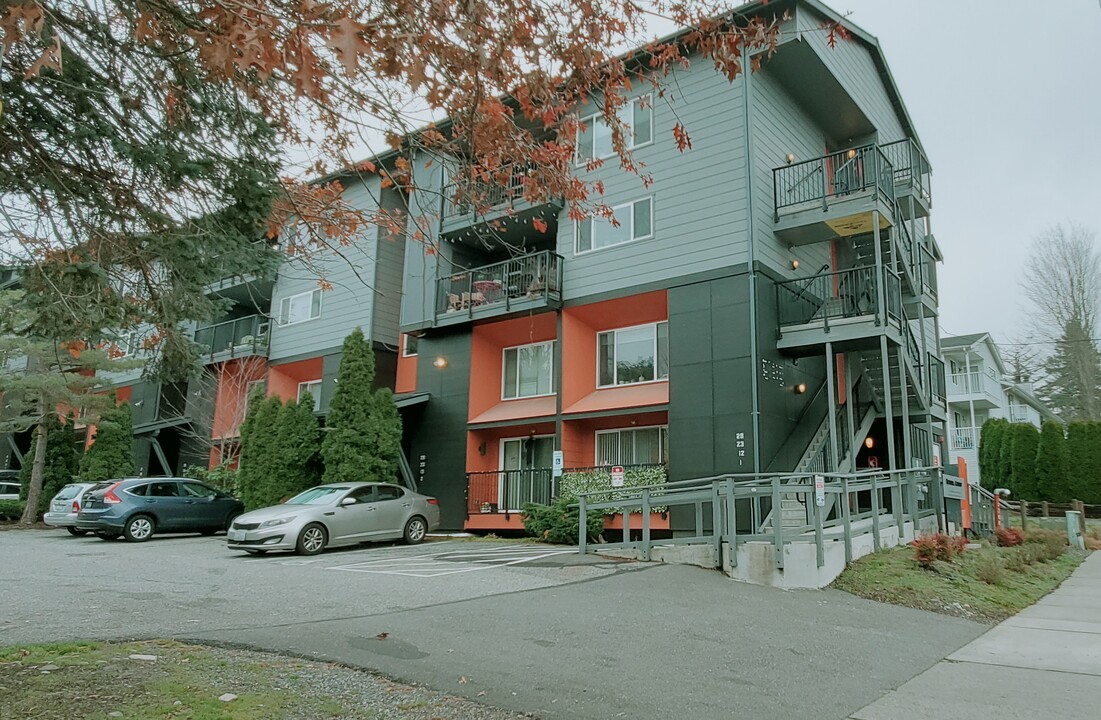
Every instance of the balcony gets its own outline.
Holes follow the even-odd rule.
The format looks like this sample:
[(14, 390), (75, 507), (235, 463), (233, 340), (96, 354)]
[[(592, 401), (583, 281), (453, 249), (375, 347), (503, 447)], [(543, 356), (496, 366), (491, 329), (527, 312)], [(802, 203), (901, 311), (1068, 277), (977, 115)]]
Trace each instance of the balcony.
[(965, 451), (976, 450), (979, 444), (981, 428), (973, 427), (967, 427), (963, 428), (954, 428), (950, 434), (950, 449), (954, 451)]
[(948, 381), (948, 398), (951, 403), (973, 403), (977, 409), (990, 409), (1004, 406), (1003, 393), (1000, 383), (993, 377), (981, 369), (974, 369), (969, 372), (961, 372), (950, 374)]
[(463, 184), (450, 183), (442, 188), (443, 202), (441, 216), (440, 235), (446, 236), (465, 230), (489, 224), (507, 217), (523, 221), (538, 217), (548, 220), (556, 217), (565, 205), (560, 199), (554, 198), (533, 202), (525, 198), (525, 181), (531, 169), (530, 164), (500, 171), (501, 182), (477, 180)]
[(437, 280), (435, 323), (437, 327), (515, 313), (557, 308), (561, 306), (562, 270), (562, 257), (550, 251), (542, 251), (501, 262), (455, 273)]
[(199, 347), (199, 351), (204, 362), (208, 364), (220, 362), (236, 358), (252, 356), (264, 356), (268, 353), (270, 320), (265, 316), (253, 315), (202, 328), (195, 330), (194, 341)]
[(1038, 427), (1041, 425), (1041, 419), (1039, 413), (1033, 408), (1023, 405), (1010, 405), (1007, 413), (1007, 417), (1011, 423), (1027, 423), (1032, 424)]
[(895, 188), (894, 169), (884, 153), (876, 145), (868, 145), (773, 169), (774, 233), (790, 245), (801, 245), (819, 242), (839, 236), (844, 238), (873, 232), (873, 211), (880, 211), (880, 230), (894, 224)]
[(886, 267), (860, 267), (777, 283), (776, 294), (779, 340), (776, 346), (782, 350), (816, 352), (825, 342), (833, 342), (839, 351), (878, 347), (879, 336), (885, 332), (896, 342), (901, 342), (902, 303), (900, 278)]
[[(931, 205), (930, 163), (921, 149), (911, 138), (883, 145), (882, 150), (893, 168), (896, 196), (900, 203), (901, 208), (908, 218), (928, 216)], [(909, 213), (911, 205), (906, 198), (914, 198), (913, 213)]]
[(946, 413), (946, 385), (945, 366), (943, 360), (930, 353), (928, 357), (929, 380), (929, 393), (934, 409), (939, 410), (938, 416), (943, 418)]

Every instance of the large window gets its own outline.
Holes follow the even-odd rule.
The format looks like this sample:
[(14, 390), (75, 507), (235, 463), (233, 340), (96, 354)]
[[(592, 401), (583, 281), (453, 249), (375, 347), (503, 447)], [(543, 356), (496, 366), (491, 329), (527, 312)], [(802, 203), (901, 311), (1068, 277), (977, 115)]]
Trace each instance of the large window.
[(598, 334), (598, 384), (602, 387), (655, 381), (668, 379), (669, 364), (668, 322), (621, 329)]
[(653, 237), (653, 198), (645, 198), (611, 208), (619, 225), (615, 225), (608, 219), (590, 217), (575, 223), (575, 253), (581, 253)]
[(317, 289), (308, 292), (286, 297), (281, 300), (278, 321), (279, 325), (290, 325), (318, 318), (321, 311), (321, 289)]
[(596, 466), (659, 464), (667, 462), (668, 454), (668, 430), (666, 426), (600, 431), (596, 432)]
[(321, 408), (321, 392), (322, 380), (314, 380), (300, 383), (298, 387), (298, 401), (301, 402), (308, 393), (311, 396), (315, 412), (319, 412)]
[(410, 357), (418, 355), (418, 337), (414, 335), (406, 334), (402, 335), (403, 341), (403, 357)]
[(503, 356), (503, 383), (502, 398), (509, 399), (532, 397), (553, 394), (553, 341), (505, 349)]
[[(599, 112), (580, 119), (583, 127), (578, 130), (576, 162), (583, 165), (590, 160), (607, 158), (615, 154), (613, 144), (611, 127), (607, 124)], [(647, 94), (627, 102), (620, 108), (617, 114), (620, 121), (624, 126), (626, 146), (629, 150), (649, 143), (653, 141), (651, 96)]]

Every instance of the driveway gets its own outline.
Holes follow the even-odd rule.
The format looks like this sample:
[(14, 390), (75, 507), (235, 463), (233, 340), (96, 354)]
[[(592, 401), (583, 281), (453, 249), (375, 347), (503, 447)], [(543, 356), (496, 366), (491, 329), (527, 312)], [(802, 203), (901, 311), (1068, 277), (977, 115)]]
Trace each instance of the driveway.
[(166, 636), (212, 643), (236, 644), (347, 663), (484, 702), (549, 718), (844, 718), (896, 688), (981, 634), (986, 627), (963, 620), (870, 602), (834, 590), (787, 592), (737, 583), (716, 572), (689, 567), (613, 561), (561, 552), (561, 547), (490, 542), (427, 543), (417, 547), (377, 546), (300, 559), (293, 556), (243, 557), (225, 550), (222, 538), (161, 538), (142, 545), (69, 538), (53, 532), (0, 533), (0, 634), (3, 644), (88, 638)]

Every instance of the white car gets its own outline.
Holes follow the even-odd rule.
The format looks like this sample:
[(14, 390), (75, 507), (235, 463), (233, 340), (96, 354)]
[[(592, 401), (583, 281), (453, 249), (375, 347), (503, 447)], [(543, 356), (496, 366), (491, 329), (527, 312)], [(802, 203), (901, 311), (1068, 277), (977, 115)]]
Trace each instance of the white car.
[(48, 510), (44, 515), (43, 520), (45, 524), (56, 527), (63, 527), (71, 534), (75, 536), (85, 535), (89, 531), (76, 528), (77, 517), (84, 497), (89, 490), (96, 487), (96, 483), (72, 483), (64, 486), (52, 499)]
[(17, 480), (0, 480), (0, 500), (19, 500), (21, 485)]

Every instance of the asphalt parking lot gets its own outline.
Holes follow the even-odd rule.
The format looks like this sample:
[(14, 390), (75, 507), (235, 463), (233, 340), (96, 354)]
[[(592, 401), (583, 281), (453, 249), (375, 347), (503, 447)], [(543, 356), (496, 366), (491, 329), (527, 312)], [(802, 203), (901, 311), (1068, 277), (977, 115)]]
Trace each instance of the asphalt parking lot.
[(55, 531), (0, 531), (0, 645), (68, 640), (163, 637), (253, 648), (345, 663), (482, 702), (552, 720), (603, 718), (845, 718), (913, 678), (987, 629), (968, 621), (867, 601), (833, 590), (788, 592), (735, 582), (717, 572), (683, 566), (621, 562), (578, 554), (560, 547), (520, 543), (451, 540), (414, 546), (378, 545), (334, 551), (306, 558), (289, 555), (248, 556), (225, 549), (223, 537), (163, 537), (141, 544), (72, 537)]

